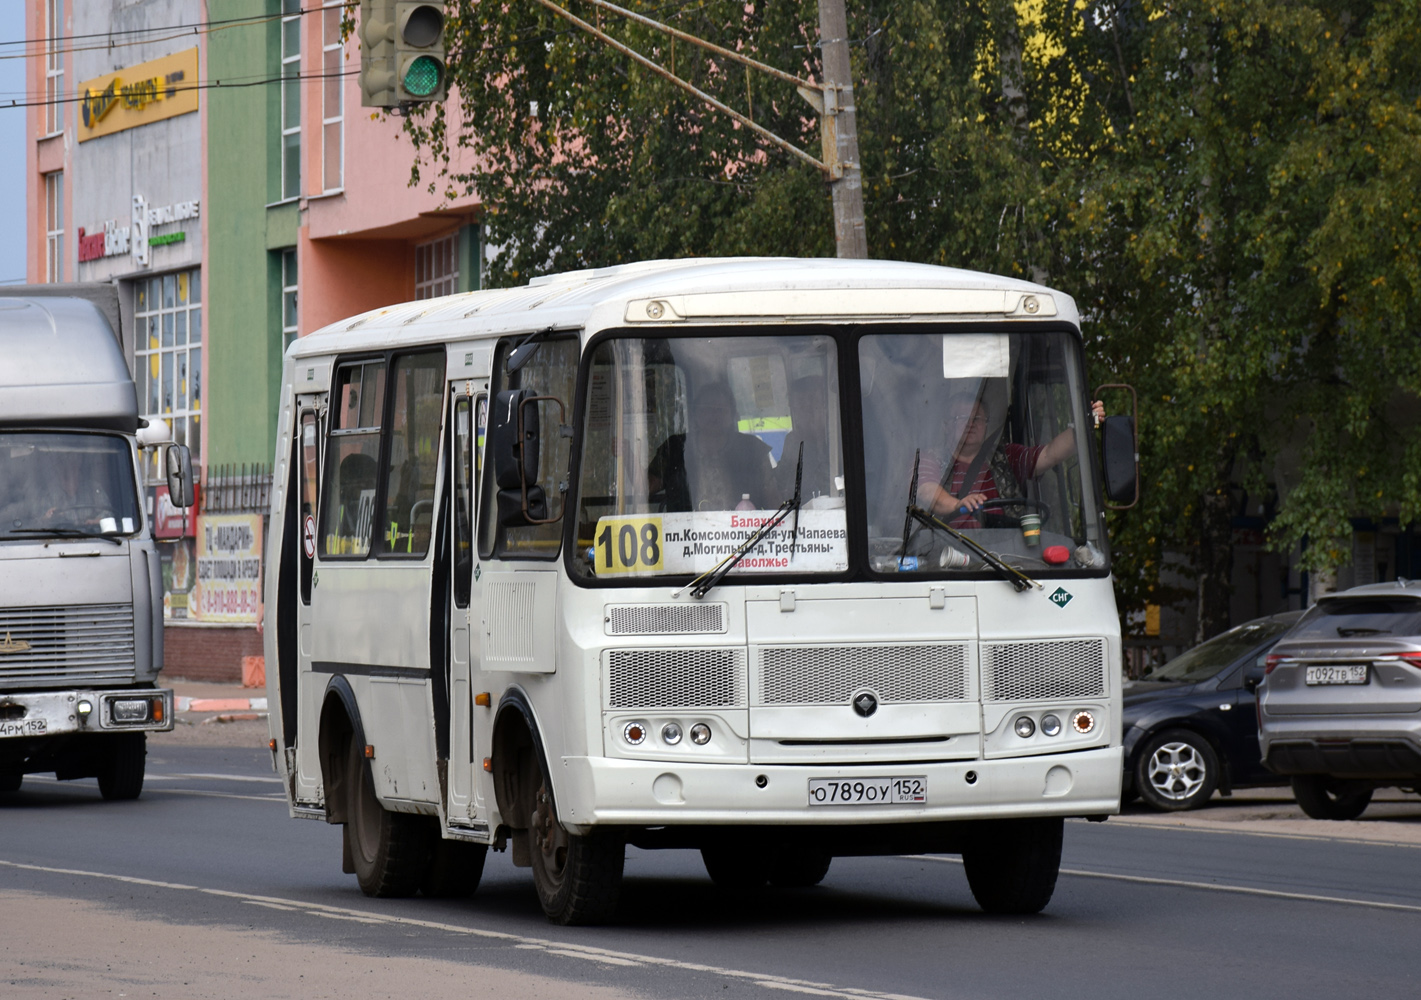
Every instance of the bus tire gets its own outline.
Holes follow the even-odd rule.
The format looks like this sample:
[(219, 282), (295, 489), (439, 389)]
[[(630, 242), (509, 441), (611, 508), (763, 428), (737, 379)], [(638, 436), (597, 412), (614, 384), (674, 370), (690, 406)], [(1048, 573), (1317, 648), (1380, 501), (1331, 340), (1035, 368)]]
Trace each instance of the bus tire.
[(348, 852), (361, 890), (367, 896), (383, 898), (413, 896), (420, 888), (429, 867), (431, 830), (427, 818), (385, 810), (375, 795), (370, 766), (356, 741), (351, 739), (347, 767), (347, 821), (344, 826), (345, 848)]
[(961, 854), (972, 895), (986, 913), (1020, 915), (1038, 913), (1048, 904), (1053, 894), (1059, 871), (1065, 821), (1059, 817), (1032, 818), (992, 821), (981, 824)]
[(475, 893), (480, 883), (487, 855), (487, 845), (455, 841), (438, 838), (433, 845), (421, 888), (423, 895), (433, 898), (467, 898)]
[(607, 922), (614, 916), (619, 899), (625, 860), (625, 837), (612, 831), (595, 831), (587, 836), (570, 833), (558, 821), (550, 782), (544, 774), (534, 804), (529, 835), (532, 873), (541, 906), (551, 922), (562, 925), (593, 925)]
[(137, 799), (141, 794), (144, 782), (146, 749), (146, 736), (141, 731), (102, 737), (102, 744), (94, 749), (97, 760), (97, 775), (100, 792), (104, 800), (117, 801)]
[(768, 868), (770, 885), (780, 888), (808, 888), (819, 884), (827, 875), (833, 859), (827, 852), (810, 850), (793, 851), (785, 850), (774, 857)]
[(758, 890), (765, 885), (770, 876), (768, 860), (761, 852), (747, 846), (718, 844), (701, 848), (703, 863), (712, 882), (720, 889), (740, 892)]

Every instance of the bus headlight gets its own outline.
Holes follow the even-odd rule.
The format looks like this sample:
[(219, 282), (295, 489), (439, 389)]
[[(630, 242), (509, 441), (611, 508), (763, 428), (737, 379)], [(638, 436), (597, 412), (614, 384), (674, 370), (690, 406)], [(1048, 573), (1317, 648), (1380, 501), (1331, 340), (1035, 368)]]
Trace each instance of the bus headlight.
[(1026, 739), (1031, 737), (1035, 733), (1036, 727), (1034, 722), (1030, 717), (1022, 715), (1016, 719), (1013, 727), (1016, 734), (1021, 738)]
[(668, 745), (678, 745), (682, 738), (682, 730), (680, 726), (674, 723), (668, 723), (662, 728), (661, 735), (662, 741)]
[(1081, 735), (1086, 735), (1092, 732), (1096, 726), (1096, 720), (1093, 712), (1086, 710), (1078, 710), (1071, 716), (1071, 724), (1074, 731)]
[(1041, 732), (1048, 737), (1054, 737), (1060, 734), (1062, 727), (1060, 719), (1056, 716), (1052, 714), (1047, 714), (1041, 718)]
[(634, 746), (642, 744), (646, 738), (647, 732), (645, 724), (640, 722), (631, 722), (626, 725), (623, 733), (625, 741), (629, 744)]
[(712, 736), (711, 730), (709, 726), (703, 723), (697, 723), (690, 728), (690, 737), (693, 743), (697, 745), (704, 745), (709, 742)]

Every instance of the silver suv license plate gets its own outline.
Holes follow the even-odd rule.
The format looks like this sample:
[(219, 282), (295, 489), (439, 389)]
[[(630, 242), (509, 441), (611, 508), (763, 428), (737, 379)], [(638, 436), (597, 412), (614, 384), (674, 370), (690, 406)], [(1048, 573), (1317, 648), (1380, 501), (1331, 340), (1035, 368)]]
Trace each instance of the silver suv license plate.
[(851, 779), (811, 778), (808, 784), (809, 804), (813, 806), (832, 805), (885, 805), (926, 803), (926, 776), (904, 777), (870, 777)]
[(1305, 681), (1306, 685), (1363, 685), (1368, 683), (1367, 664), (1346, 664), (1348, 665), (1306, 666)]

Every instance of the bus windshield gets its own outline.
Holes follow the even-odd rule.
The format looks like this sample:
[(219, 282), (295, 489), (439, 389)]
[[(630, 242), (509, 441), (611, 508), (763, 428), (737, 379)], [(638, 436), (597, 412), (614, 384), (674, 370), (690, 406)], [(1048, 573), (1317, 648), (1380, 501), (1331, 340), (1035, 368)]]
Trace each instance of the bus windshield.
[(836, 344), (828, 335), (807, 336), (620, 338), (603, 341), (591, 352), (577, 514), (578, 557), (573, 562), (582, 576), (604, 578), (702, 573), (733, 553), (799, 489), (798, 531), (788, 519), (737, 563), (736, 573), (839, 573), (848, 567)]
[(126, 440), (114, 435), (52, 432), (9, 432), (0, 434), (0, 538), (133, 534), (141, 528), (131, 449)]
[[(1088, 466), (1087, 436), (1077, 430), (1090, 427), (1077, 340), (1067, 332), (1015, 334), (954, 329), (934, 334), (910, 333), (872, 334), (859, 341), (870, 566), (878, 572), (981, 573), (986, 568), (972, 542), (1009, 564), (1027, 571), (1056, 568), (1101, 569), (1106, 565), (1105, 541), (1092, 490), (1083, 485), (1082, 468)], [(911, 497), (924, 515), (904, 524)]]

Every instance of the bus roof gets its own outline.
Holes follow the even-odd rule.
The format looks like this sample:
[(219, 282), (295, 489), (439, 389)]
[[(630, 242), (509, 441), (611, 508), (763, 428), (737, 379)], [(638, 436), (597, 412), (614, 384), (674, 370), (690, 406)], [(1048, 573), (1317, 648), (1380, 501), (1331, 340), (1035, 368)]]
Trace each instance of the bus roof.
[(13, 298), (0, 298), (0, 426), (66, 426), (134, 432), (139, 424), (135, 387), (116, 337), (103, 313), (91, 302), (78, 298)]
[(593, 332), (613, 326), (657, 326), (736, 322), (859, 322), (976, 316), (994, 319), (1035, 320), (1053, 318), (1074, 324), (1079, 319), (1071, 297), (1023, 280), (946, 267), (890, 261), (864, 261), (823, 258), (690, 258), (649, 261), (540, 277), (523, 286), (465, 293), (378, 308), (337, 322), (295, 341), (289, 351), (295, 358), (394, 345), (486, 336), (548, 328)]

